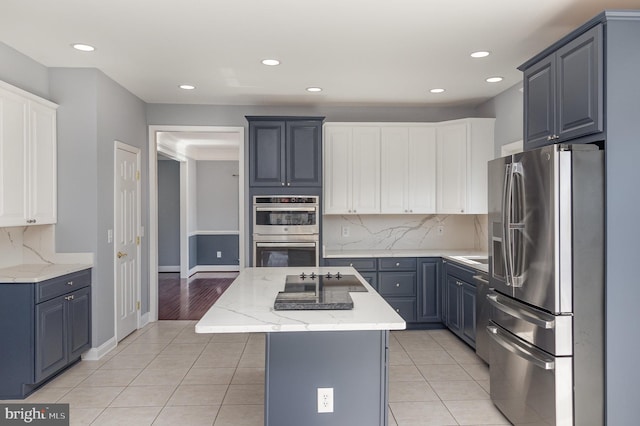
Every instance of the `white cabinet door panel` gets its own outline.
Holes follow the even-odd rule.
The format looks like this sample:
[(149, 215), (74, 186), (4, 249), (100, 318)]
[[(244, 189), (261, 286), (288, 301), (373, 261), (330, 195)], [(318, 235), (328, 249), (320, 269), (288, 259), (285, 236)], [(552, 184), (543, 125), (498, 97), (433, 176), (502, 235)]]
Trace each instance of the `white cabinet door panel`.
[(431, 127), (415, 127), (409, 129), (408, 160), (408, 188), (409, 212), (413, 213), (432, 214), (436, 213), (436, 129)]
[(381, 212), (387, 214), (408, 213), (408, 198), (409, 148), (409, 129), (406, 127), (394, 127), (384, 128), (381, 129), (381, 142), (382, 146), (381, 153)]
[(468, 127), (467, 123), (440, 126), (437, 130), (437, 154), (438, 160), (437, 183), (437, 212), (450, 214), (464, 213), (466, 208), (466, 197), (467, 167)]
[(347, 213), (351, 208), (351, 179), (350, 175), (351, 171), (350, 163), (351, 151), (351, 129), (343, 127), (325, 127), (324, 132), (325, 137), (324, 150), (324, 210), (325, 214), (336, 214)]
[(27, 215), (30, 219), (35, 220), (34, 224), (51, 224), (56, 222), (57, 212), (56, 204), (57, 200), (57, 185), (56, 181), (57, 173), (56, 167), (57, 161), (56, 138), (56, 111), (32, 102), (30, 110), (30, 130), (31, 134), (29, 147), (30, 155), (29, 175), (31, 176), (30, 195), (30, 207)]
[(369, 214), (380, 213), (380, 132), (378, 128), (372, 127), (365, 127), (361, 128), (353, 127), (352, 166), (352, 188), (351, 192), (352, 204), (352, 213), (361, 214)]

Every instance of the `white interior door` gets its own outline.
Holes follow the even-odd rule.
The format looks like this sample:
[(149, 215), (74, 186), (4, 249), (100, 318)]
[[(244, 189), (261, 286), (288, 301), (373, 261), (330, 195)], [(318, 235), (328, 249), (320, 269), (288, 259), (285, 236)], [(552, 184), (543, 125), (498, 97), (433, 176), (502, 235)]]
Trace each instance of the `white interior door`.
[(138, 229), (140, 205), (139, 188), (139, 161), (140, 151), (135, 148), (116, 142), (115, 157), (115, 195), (114, 206), (115, 210), (114, 243), (116, 314), (116, 337), (118, 342), (138, 328), (138, 309), (140, 280), (139, 259), (138, 249), (139, 245)]

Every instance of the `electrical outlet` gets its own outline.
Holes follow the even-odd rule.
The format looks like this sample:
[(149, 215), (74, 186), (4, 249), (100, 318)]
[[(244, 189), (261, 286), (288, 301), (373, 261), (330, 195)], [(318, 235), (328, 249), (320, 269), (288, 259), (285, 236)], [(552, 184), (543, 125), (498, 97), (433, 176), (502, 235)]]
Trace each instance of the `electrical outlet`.
[(318, 408), (318, 413), (333, 413), (334, 409), (333, 396), (333, 388), (317, 388)]
[(222, 252), (221, 251), (217, 251), (216, 253), (216, 257), (219, 258), (223, 257), (222, 256)]
[(342, 226), (341, 230), (342, 232), (342, 237), (349, 237), (350, 233), (350, 230), (348, 226)]
[(108, 229), (107, 234), (107, 241), (109, 244), (113, 242), (113, 231), (112, 229)]
[(437, 228), (437, 234), (438, 236), (442, 236), (444, 233), (444, 227), (443, 225), (439, 225)]

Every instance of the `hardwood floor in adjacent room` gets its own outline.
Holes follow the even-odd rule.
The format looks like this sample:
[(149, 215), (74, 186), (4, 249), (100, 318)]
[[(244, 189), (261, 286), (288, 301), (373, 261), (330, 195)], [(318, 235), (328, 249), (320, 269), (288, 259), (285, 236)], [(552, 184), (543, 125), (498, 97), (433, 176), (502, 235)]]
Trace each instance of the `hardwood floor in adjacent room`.
[(198, 273), (188, 279), (180, 279), (179, 273), (159, 273), (158, 292), (159, 320), (199, 320), (230, 285), (239, 273), (232, 273)]

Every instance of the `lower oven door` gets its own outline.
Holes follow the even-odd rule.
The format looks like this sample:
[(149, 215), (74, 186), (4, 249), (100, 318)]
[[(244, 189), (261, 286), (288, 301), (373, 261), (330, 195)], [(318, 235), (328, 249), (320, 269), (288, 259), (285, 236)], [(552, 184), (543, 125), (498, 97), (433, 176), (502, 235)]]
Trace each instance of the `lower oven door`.
[(276, 242), (256, 241), (254, 244), (254, 266), (259, 267), (318, 267), (318, 242)]
[(573, 356), (555, 357), (526, 342), (505, 330), (491, 321), (487, 329), (490, 338), (490, 388), (492, 401), (509, 420), (513, 425), (542, 425), (573, 426), (573, 397), (572, 393), (573, 381)]

